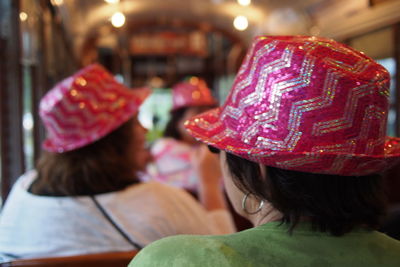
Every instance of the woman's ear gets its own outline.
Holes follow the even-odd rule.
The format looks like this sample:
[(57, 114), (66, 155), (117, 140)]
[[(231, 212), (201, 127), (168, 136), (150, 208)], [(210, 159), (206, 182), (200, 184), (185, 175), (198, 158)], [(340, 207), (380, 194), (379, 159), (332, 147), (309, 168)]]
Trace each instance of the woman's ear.
[(265, 181), (267, 178), (267, 173), (266, 166), (260, 163), (258, 164), (259, 166), (260, 172), (262, 180)]

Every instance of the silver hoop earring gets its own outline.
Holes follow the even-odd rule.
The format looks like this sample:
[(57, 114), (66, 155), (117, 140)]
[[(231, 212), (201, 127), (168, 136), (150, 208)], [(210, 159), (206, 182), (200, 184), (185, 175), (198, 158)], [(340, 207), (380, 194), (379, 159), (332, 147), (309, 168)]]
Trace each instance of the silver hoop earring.
[(258, 208), (254, 211), (248, 211), (246, 205), (247, 200), (249, 195), (250, 195), (250, 193), (246, 193), (243, 198), (242, 201), (242, 210), (248, 214), (250, 214), (250, 215), (258, 213), (262, 208), (264, 204), (264, 202), (265, 201), (261, 200), (259, 205)]

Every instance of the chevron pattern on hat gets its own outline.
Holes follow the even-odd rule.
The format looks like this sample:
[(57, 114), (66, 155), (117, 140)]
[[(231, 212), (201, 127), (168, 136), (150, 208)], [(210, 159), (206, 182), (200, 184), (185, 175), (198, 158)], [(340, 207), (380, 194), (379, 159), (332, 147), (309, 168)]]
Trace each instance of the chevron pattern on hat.
[(104, 68), (96, 64), (87, 67), (68, 78), (60, 82), (43, 97), (40, 103), (40, 115), (43, 121), (47, 131), (47, 138), (43, 144), (43, 148), (48, 151), (61, 153), (67, 151), (73, 150), (91, 143), (106, 135), (121, 125), (132, 117), (149, 92), (147, 89), (141, 90), (131, 90), (116, 81)]
[[(389, 74), (384, 68), (363, 54), (349, 47), (329, 39), (303, 36), (260, 36), (255, 39), (237, 75), (233, 86), (224, 105), (220, 108), (202, 114), (188, 121), (185, 126), (193, 136), (202, 141), (219, 148), (256, 162), (285, 169), (321, 173), (347, 175), (363, 175), (380, 171), (399, 160), (400, 152), (399, 139), (386, 137), (386, 126), (389, 103)], [(389, 143), (392, 148), (388, 153)]]

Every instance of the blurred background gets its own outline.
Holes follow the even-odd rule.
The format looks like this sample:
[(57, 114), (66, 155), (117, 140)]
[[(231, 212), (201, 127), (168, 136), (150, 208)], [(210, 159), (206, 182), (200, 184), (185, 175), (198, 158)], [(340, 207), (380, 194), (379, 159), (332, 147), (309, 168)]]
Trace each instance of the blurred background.
[[(328, 37), (346, 43), (377, 60), (388, 69), (392, 76), (391, 103), (388, 125), (388, 135), (400, 136), (400, 88), (400, 75), (398, 71), (400, 62), (400, 0), (183, 0), (0, 0), (0, 100), (1, 198), (5, 199), (15, 179), (25, 171), (32, 168), (39, 155), (41, 142), (44, 138), (44, 131), (37, 114), (38, 103), (43, 94), (57, 82), (84, 66), (94, 62), (99, 62), (115, 75), (116, 79), (133, 88), (146, 86), (154, 89), (154, 93), (143, 106), (140, 119), (149, 130), (149, 142), (160, 136), (168, 117), (171, 104), (170, 88), (174, 84), (192, 75), (204, 78), (216, 97), (222, 102), (230, 88), (237, 70), (253, 37), (257, 35), (314, 35)], [(390, 176), (395, 179), (399, 172), (393, 172)]]

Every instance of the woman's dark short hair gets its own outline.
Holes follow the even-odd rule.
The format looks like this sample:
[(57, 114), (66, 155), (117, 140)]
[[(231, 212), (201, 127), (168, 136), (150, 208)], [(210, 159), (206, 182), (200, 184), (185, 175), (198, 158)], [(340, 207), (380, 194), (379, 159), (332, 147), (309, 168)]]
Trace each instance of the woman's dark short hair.
[(179, 129), (178, 125), (180, 121), (183, 117), (188, 107), (183, 107), (178, 109), (170, 111), (170, 119), (167, 124), (164, 133), (163, 137), (169, 137), (173, 138), (177, 140), (182, 140), (182, 137), (179, 131)]
[(287, 170), (265, 166), (267, 178), (263, 180), (259, 164), (239, 157), (227, 152), (227, 165), (235, 184), (245, 193), (249, 192), (258, 198), (267, 200), (278, 210), (283, 214), (282, 223), (289, 225), (290, 233), (299, 222), (302, 217), (308, 218), (314, 231), (327, 232), (335, 236), (340, 236), (358, 227), (365, 227), (372, 230), (378, 228), (382, 218), (385, 216), (386, 204), (382, 182), (380, 175), (371, 175), (358, 177), (307, 173)]
[(68, 196), (91, 195), (116, 191), (120, 190), (139, 181), (135, 174), (134, 160), (131, 145), (134, 141), (133, 130), (133, 118), (106, 136), (91, 144), (75, 150), (63, 153), (55, 153), (45, 152), (42, 154), (37, 167), (38, 177), (32, 185), (29, 191), (35, 194), (41, 195), (60, 196)]

